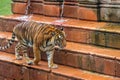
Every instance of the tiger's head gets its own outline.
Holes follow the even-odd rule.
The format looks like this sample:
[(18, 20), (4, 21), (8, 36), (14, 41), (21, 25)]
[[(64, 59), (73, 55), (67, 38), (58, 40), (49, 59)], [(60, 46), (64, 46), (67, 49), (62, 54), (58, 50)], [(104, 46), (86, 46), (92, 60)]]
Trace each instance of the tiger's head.
[(66, 36), (64, 31), (62, 27), (61, 29), (56, 29), (55, 31), (54, 38), (54, 42), (55, 46), (59, 46), (57, 47), (62, 48), (66, 47)]

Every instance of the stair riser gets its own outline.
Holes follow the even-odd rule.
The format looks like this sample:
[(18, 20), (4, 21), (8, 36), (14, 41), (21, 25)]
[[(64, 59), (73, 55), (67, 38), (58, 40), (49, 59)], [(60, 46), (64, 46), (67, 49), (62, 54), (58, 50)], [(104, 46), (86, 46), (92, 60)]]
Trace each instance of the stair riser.
[(106, 32), (98, 31), (93, 31), (90, 35), (90, 43), (95, 45), (99, 45), (107, 47), (116, 48), (120, 49), (120, 34), (119, 33), (115, 33), (104, 31)]
[(68, 41), (76, 42), (81, 43), (85, 43), (90, 44), (90, 34), (92, 31), (91, 30), (81, 29), (83, 28), (79, 29), (81, 28), (78, 29), (78, 28), (64, 27), (64, 29), (66, 33), (66, 37)]
[[(109, 58), (101, 56), (93, 55), (87, 53), (83, 53), (64, 50), (60, 50), (56, 49), (54, 56), (54, 61), (55, 63), (69, 66), (83, 69), (91, 71), (105, 74), (109, 75), (116, 76), (120, 77), (119, 74), (120, 74), (118, 70), (119, 70), (120, 62), (120, 61), (114, 58)], [(3, 51), (6, 51), (4, 52), (14, 53), (14, 51), (16, 43), (13, 46)], [(43, 60), (47, 61), (47, 57), (45, 53), (42, 53), (41, 56), (42, 56), (42, 60)], [(27, 50), (29, 51), (28, 52), (29, 56), (33, 57), (33, 52), (31, 48)], [(6, 44), (5, 39), (2, 40), (4, 41), (0, 41), (4, 45)]]
[(61, 8), (59, 4), (53, 4), (57, 2), (52, 2), (49, 4), (45, 4), (44, 2), (43, 9), (43, 15), (50, 16), (59, 17), (60, 15), (60, 8)]
[(27, 2), (27, 0), (11, 0), (14, 2)]
[[(63, 11), (63, 15), (61, 16), (66, 17), (80, 19), (88, 20), (97, 21), (99, 20), (98, 10), (100, 9), (95, 5), (87, 5), (81, 4), (79, 5), (73, 2), (70, 3), (65, 3)], [(45, 15), (48, 16), (60, 17), (61, 15), (61, 11), (62, 7), (61, 9), (61, 4), (57, 2), (45, 2), (43, 3), (39, 2), (41, 3), (36, 2), (32, 2), (31, 4), (30, 13), (39, 14)], [(25, 14), (26, 10), (26, 3), (13, 2), (12, 5), (12, 12), (14, 13), (21, 14)], [(72, 3), (75, 5), (71, 5), (71, 3)], [(21, 9), (18, 9), (19, 8)]]
[[(44, 6), (43, 8), (43, 3), (32, 3), (31, 6), (31, 11), (29, 11), (33, 14), (43, 14), (43, 10)], [(39, 8), (38, 9), (38, 7), (39, 7)]]
[(115, 22), (120, 22), (120, 16), (119, 18), (120, 12), (119, 14), (120, 9), (120, 6), (118, 5), (114, 5), (104, 4), (99, 6), (101, 6), (101, 13), (100, 11), (101, 19), (102, 21)]
[[(64, 76), (57, 75), (50, 72), (46, 72), (48, 71), (34, 69), (27, 67), (19, 65), (8, 63), (10, 62), (4, 62), (0, 61), (0, 73), (1, 71), (0, 76), (0, 80), (5, 80), (3, 79), (10, 80), (15, 80), (13, 79), (18, 80), (40, 80), (38, 79), (45, 80), (52, 80), (50, 79), (55, 80), (72, 80), (74, 79), (67, 76), (66, 77)], [(76, 80), (77, 80), (77, 78), (73, 78)], [(14, 67), (14, 71), (13, 69)], [(9, 68), (9, 72), (8, 70)], [(80, 78), (79, 80), (81, 80)]]
[[(65, 2), (64, 8), (63, 11), (63, 17), (66, 17), (73, 18), (86, 20), (99, 21), (103, 21), (116, 22), (120, 22), (119, 12), (120, 8), (120, 6), (119, 5), (115, 5), (113, 4), (117, 4), (119, 3), (120, 5), (120, 1), (113, 1), (107, 2), (101, 1), (101, 2), (105, 4), (102, 4), (97, 4), (97, 1), (90, 2), (80, 1), (80, 4), (75, 2)], [(29, 13), (40, 14), (48, 16), (60, 17), (61, 15), (61, 3), (57, 2), (46, 1), (44, 2), (40, 1), (42, 2), (37, 1), (39, 2), (32, 2), (31, 4), (31, 8), (29, 9)], [(21, 14), (25, 14), (26, 12), (26, 4), (28, 3), (13, 2), (12, 5), (12, 12), (14, 13)], [(110, 3), (112, 4), (107, 4), (104, 3)], [(84, 4), (85, 3), (87, 4)], [(18, 9), (19, 8), (21, 9)]]
[(45, 0), (32, 0), (30, 1), (37, 2), (43, 2)]
[[(81, 53), (73, 52), (64, 50), (62, 51), (55, 51), (54, 57), (54, 61), (55, 63), (69, 66), (74, 67), (80, 69), (78, 68), (90, 71), (104, 74), (114, 76), (120, 77), (119, 74), (120, 74), (119, 70), (120, 71), (119, 69), (120, 65), (120, 60), (111, 58), (108, 58), (100, 56), (83, 53)], [(42, 54), (43, 59), (42, 57), (42, 59), (46, 61), (47, 59), (46, 60), (46, 55), (44, 54)]]
[(1, 19), (0, 17), (0, 31), (12, 32), (15, 25), (16, 25), (22, 22), (22, 21), (13, 20), (5, 19)]
[(14, 2), (16, 3), (12, 3), (12, 12), (18, 14), (25, 14), (26, 12), (26, 7), (27, 3), (22, 3)]
[[(92, 30), (80, 28), (77, 28), (65, 26), (63, 25), (66, 35), (66, 39), (69, 41), (80, 43), (91, 44), (102, 46), (107, 47), (116, 48), (120, 49), (120, 33), (112, 32), (103, 31), (99, 30)], [(0, 31), (3, 31), (12, 32), (13, 29), (15, 25), (21, 22), (21, 21), (16, 20), (12, 19), (8, 20), (10, 19), (2, 19), (1, 17), (0, 22)]]
[[(73, 28), (65, 27), (64, 29), (65, 31), (67, 40), (70, 41), (84, 43), (90, 43), (90, 37), (89, 39), (91, 31), (89, 30), (81, 29)], [(13, 20), (4, 19), (0, 19), (0, 31), (12, 32), (15, 25), (19, 24), (21, 21)]]
[(92, 4), (96, 4), (100, 3), (107, 4), (120, 4), (120, 1), (118, 0), (79, 0), (79, 3)]

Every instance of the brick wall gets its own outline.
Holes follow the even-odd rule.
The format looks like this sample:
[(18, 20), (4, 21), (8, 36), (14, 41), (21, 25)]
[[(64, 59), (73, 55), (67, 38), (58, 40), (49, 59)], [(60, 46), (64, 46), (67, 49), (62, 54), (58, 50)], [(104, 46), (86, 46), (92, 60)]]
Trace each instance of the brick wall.
[[(65, 0), (63, 12), (63, 16), (66, 17), (72, 18), (85, 20), (100, 21), (119, 22), (120, 20), (119, 16), (119, 12), (120, 6), (119, 7), (120, 2), (116, 0), (112, 1), (114, 0), (105, 1), (107, 0), (99, 0), (101, 1), (95, 0), (78, 0), (80, 1), (76, 0)], [(55, 0), (52, 1), (48, 0), (32, 0), (30, 4), (30, 6), (28, 10), (29, 10), (29, 14), (36, 14), (48, 16), (60, 17), (61, 13), (61, 9), (62, 9), (61, 5), (62, 5), (61, 1), (59, 2)], [(27, 5), (28, 5), (27, 1), (25, 0), (13, 0), (14, 2), (12, 4), (12, 12), (16, 14), (26, 14)]]

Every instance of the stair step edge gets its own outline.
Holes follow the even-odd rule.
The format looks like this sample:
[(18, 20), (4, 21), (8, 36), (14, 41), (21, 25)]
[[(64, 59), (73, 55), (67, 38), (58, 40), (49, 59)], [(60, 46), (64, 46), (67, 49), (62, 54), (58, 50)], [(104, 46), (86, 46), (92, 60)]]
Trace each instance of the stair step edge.
[(0, 52), (0, 61), (5, 61), (3, 62), (11, 63), (17, 65), (23, 66), (34, 69), (41, 70), (49, 72), (60, 75), (72, 78), (78, 79), (79, 80), (79, 79), (88, 80), (120, 80), (120, 78), (116, 77), (108, 76), (100, 74), (94, 73), (87, 71), (77, 69), (61, 65), (60, 64), (58, 69), (54, 69), (50, 70), (47, 66), (47, 62), (42, 61), (38, 64), (40, 65), (35, 66), (37, 65), (29, 65), (25, 64), (25, 63), (22, 59), (22, 61), (15, 60), (15, 56), (12, 54), (8, 54), (4, 52)]
[(29, 15), (25, 16), (27, 15), (16, 14), (12, 14), (14, 15), (4, 16), (0, 16), (1, 19), (15, 20), (20, 21), (25, 21), (32, 20), (38, 22), (50, 24), (57, 25), (61, 26), (61, 25), (65, 27), (79, 28), (91, 30), (104, 31), (105, 32), (120, 33), (120, 28), (118, 26), (120, 25), (115, 25), (111, 23), (103, 22), (88, 21), (75, 19), (65, 18), (63, 18), (64, 21), (62, 22), (58, 22), (62, 19), (56, 17), (48, 17), (41, 15), (37, 15), (33, 14)]

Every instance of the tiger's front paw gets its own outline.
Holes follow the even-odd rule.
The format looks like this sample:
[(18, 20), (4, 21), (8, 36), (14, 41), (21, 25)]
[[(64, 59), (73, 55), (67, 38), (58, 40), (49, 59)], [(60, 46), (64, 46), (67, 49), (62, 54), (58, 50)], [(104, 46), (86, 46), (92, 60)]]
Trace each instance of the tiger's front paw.
[(57, 64), (56, 64), (49, 65), (49, 68), (53, 68), (54, 69), (58, 68), (58, 65)]
[(30, 60), (28, 61), (27, 62), (28, 65), (33, 65), (35, 63), (31, 60)]
[(22, 60), (22, 56), (16, 56), (17, 61), (18, 60)]

